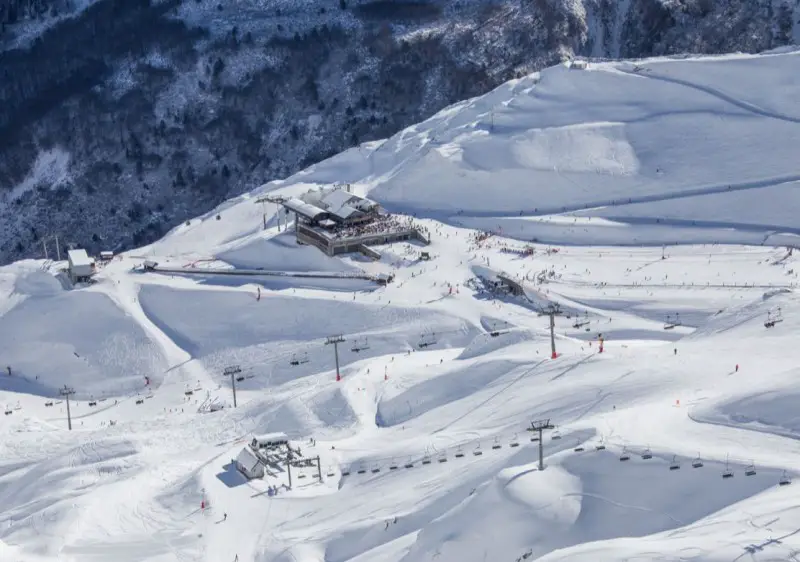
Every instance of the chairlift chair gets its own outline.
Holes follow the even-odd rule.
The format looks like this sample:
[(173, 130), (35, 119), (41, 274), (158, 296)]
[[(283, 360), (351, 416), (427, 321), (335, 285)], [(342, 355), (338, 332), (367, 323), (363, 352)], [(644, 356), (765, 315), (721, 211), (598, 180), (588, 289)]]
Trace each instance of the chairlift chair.
[(680, 464), (677, 458), (677, 455), (674, 455), (671, 464), (670, 462), (669, 470), (676, 470), (680, 469)]
[(498, 438), (495, 438), (492, 448), (494, 450), (501, 449), (502, 447), (502, 446), (499, 442)]
[(398, 466), (394, 459), (392, 459), (392, 460), (389, 467), (390, 470), (397, 470), (398, 468)]
[(756, 474), (755, 464), (752, 461), (751, 464), (746, 467), (745, 470), (745, 475), (748, 476), (752, 476)]
[(551, 436), (551, 440), (558, 440), (562, 438), (560, 431), (557, 429), (556, 429), (552, 432)]
[(290, 363), (291, 366), (298, 366), (300, 363), (301, 362), (297, 359), (295, 353), (294, 355), (293, 353), (292, 358), (289, 363)]
[(783, 486), (791, 484), (791, 480), (789, 476), (788, 475), (786, 470), (784, 470), (781, 477), (779, 481), (779, 486)]
[(405, 463), (404, 468), (409, 469), (414, 467), (413, 459), (409, 458), (408, 462)]
[(299, 472), (297, 476), (298, 479), (302, 479), (306, 478), (306, 474), (303, 472)]
[(351, 472), (351, 470), (348, 466), (348, 468), (344, 468), (341, 473), (343, 477), (346, 476), (350, 476)]
[(539, 441), (539, 437), (538, 434), (533, 434), (530, 439), (531, 442), (537, 442)]
[(236, 381), (239, 382), (241, 382), (245, 380), (245, 377), (242, 375), (240, 375), (236, 377)]
[(443, 452), (438, 459), (439, 464), (440, 463), (444, 463), (448, 461), (448, 459), (445, 452)]
[(366, 469), (362, 464), (357, 471), (357, 474), (364, 474), (366, 473)]
[(597, 451), (601, 451), (606, 449), (606, 446), (603, 441), (601, 441), (597, 444), (596, 444), (595, 448)]
[(423, 465), (427, 465), (431, 464), (432, 461), (428, 455), (427, 455), (423, 457), (422, 463)]
[(481, 456), (483, 453), (479, 442), (478, 444), (474, 450), (473, 453), (474, 456)]
[(418, 345), (419, 348), (426, 348), (437, 343), (436, 341), (435, 334), (432, 332), (428, 333), (423, 333), (420, 338)]
[(668, 330), (673, 329), (676, 325), (676, 323), (671, 321), (670, 316), (671, 315), (667, 315), (666, 320), (664, 327), (664, 330)]
[(378, 465), (374, 465), (371, 471), (374, 474), (378, 473), (382, 470), (381, 469)]
[(692, 465), (690, 465), (694, 468), (698, 468), (703, 467), (703, 463), (701, 459), (699, 453), (698, 456), (692, 461)]
[(515, 434), (509, 445), (510, 447), (514, 448), (519, 447), (519, 443), (517, 434)]
[(733, 471), (730, 469), (727, 459), (726, 462), (725, 468), (722, 474), (722, 478), (725, 479), (732, 478), (734, 475)]
[(355, 340), (352, 347), (351, 346), (351, 351), (356, 352), (356, 353), (365, 350), (369, 349), (369, 346), (367, 337), (363, 337), (365, 338)]
[(461, 446), (459, 446), (455, 454), (455, 457), (458, 458), (463, 458), (464, 456), (463, 450), (462, 450)]
[(642, 452), (641, 457), (643, 460), (647, 460), (652, 458), (652, 454), (650, 448), (648, 447)]
[(332, 467), (329, 467), (326, 474), (327, 477), (331, 477), (335, 476), (335, 473)]
[(574, 452), (582, 452), (586, 449), (585, 448), (582, 443), (578, 443), (574, 448)]
[(630, 460), (630, 456), (625, 447), (623, 447), (623, 449), (619, 459), (622, 462)]

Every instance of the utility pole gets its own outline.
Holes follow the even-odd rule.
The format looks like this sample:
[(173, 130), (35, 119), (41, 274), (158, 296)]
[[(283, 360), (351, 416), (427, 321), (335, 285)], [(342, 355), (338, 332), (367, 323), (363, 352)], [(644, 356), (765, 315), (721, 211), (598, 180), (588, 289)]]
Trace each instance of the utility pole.
[(552, 429), (555, 427), (550, 423), (550, 419), (540, 420), (532, 421), (529, 430), (532, 431), (538, 431), (539, 451), (539, 469), (540, 471), (544, 470), (543, 457), (543, 437), (542, 432), (546, 429)]
[(341, 380), (339, 365), (338, 344), (344, 342), (345, 340), (341, 334), (336, 336), (329, 336), (326, 340), (325, 345), (333, 344), (335, 352), (336, 376), (336, 380), (337, 382)]
[(236, 381), (235, 376), (241, 372), (240, 365), (233, 365), (225, 368), (223, 374), (231, 377), (231, 382), (233, 394), (233, 400), (234, 408), (238, 407), (237, 406), (236, 389)]
[(550, 339), (551, 341), (551, 359), (556, 359), (557, 355), (555, 343), (554, 331), (555, 325), (555, 310), (551, 309), (549, 312)]
[(316, 458), (318, 477), (318, 481), (322, 483), (321, 463), (320, 458), (318, 455)]
[(70, 396), (76, 393), (75, 392), (74, 389), (65, 385), (63, 389), (60, 390), (60, 394), (65, 397), (67, 409), (68, 419), (68, 429), (72, 430), (71, 418), (70, 403)]

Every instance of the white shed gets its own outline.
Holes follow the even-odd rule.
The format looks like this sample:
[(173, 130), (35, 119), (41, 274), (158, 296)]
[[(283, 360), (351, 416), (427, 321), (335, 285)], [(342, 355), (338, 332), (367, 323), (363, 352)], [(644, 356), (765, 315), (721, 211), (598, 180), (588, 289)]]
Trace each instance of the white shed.
[(235, 464), (238, 470), (248, 479), (261, 478), (265, 475), (265, 467), (255, 454), (253, 450), (248, 447), (244, 447), (240, 452), (235, 460)]
[(569, 68), (572, 70), (586, 70), (588, 66), (588, 62), (585, 60), (573, 60), (570, 65)]
[(94, 262), (88, 255), (84, 249), (68, 250), (68, 259), (70, 276), (73, 282), (88, 279), (94, 274)]

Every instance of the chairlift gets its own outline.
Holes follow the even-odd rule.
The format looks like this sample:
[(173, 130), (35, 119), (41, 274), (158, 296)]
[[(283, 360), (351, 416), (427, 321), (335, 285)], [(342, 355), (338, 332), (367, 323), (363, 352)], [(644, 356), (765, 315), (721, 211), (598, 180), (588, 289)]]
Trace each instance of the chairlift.
[(366, 469), (363, 464), (358, 468), (357, 473), (358, 474), (364, 474), (366, 473)]
[(499, 439), (497, 438), (495, 438), (492, 448), (494, 450), (501, 449), (502, 447), (503, 446), (499, 443)]
[(651, 459), (653, 455), (652, 454), (650, 449), (649, 446), (642, 452), (641, 457), (644, 461), (645, 460)]
[(551, 435), (551, 440), (558, 440), (562, 438), (560, 431), (558, 429), (554, 429), (554, 430)]
[(46, 403), (45, 401), (45, 406), (48, 407), (52, 407), (53, 405), (53, 401), (47, 401)]
[(356, 352), (356, 353), (365, 350), (369, 349), (369, 346), (367, 336), (355, 340), (351, 349), (351, 351)]
[(241, 382), (245, 380), (245, 377), (242, 375), (240, 375), (236, 377), (236, 381), (239, 382)]
[(619, 459), (622, 462), (630, 460), (630, 456), (625, 447), (623, 447), (623, 449)]
[(12, 410), (7, 407), (6, 407), (5, 411), (5, 415), (11, 415), (13, 412), (13, 410)]
[(348, 468), (344, 468), (341, 473), (343, 477), (346, 476), (350, 476), (351, 472), (351, 470), (348, 466)]
[(432, 462), (429, 456), (427, 455), (426, 454), (423, 458), (422, 463), (424, 465), (428, 465)]
[(297, 476), (298, 479), (302, 479), (306, 478), (306, 474), (303, 472), (299, 472)]
[(483, 453), (479, 442), (478, 444), (474, 450), (473, 453), (474, 456), (481, 456)]
[(398, 468), (398, 466), (394, 459), (392, 459), (389, 468), (391, 470), (397, 470)]
[(408, 461), (408, 462), (405, 463), (404, 468), (408, 469), (413, 468), (414, 468), (414, 464), (412, 459), (410, 457)]
[(459, 446), (455, 454), (455, 457), (458, 458), (463, 458), (464, 456), (464, 454), (461, 446)]
[(519, 443), (517, 434), (515, 434), (509, 445), (511, 448), (519, 447)]
[(692, 462), (691, 466), (694, 468), (699, 468), (704, 466), (699, 454), (698, 455)]
[(445, 452), (442, 452), (438, 460), (439, 463), (444, 463), (448, 461), (448, 459)]
[(673, 458), (670, 464), (669, 469), (671, 471), (680, 469), (680, 464), (677, 458), (677, 455), (673, 455)]
[(93, 407), (97, 405), (97, 402), (95, 401), (89, 401), (88, 404), (88, 406)]
[(530, 439), (531, 442), (537, 442), (539, 441), (539, 437), (538, 434), (533, 434)]
[(426, 348), (437, 343), (436, 336), (435, 338), (435, 333), (432, 332), (428, 333), (423, 333), (420, 338), (418, 345), (419, 348)]
[(290, 361), (290, 365), (295, 366), (302, 364), (309, 363), (308, 353), (304, 352), (299, 356), (296, 354), (292, 354), (292, 357)]
[(664, 330), (669, 330), (674, 328), (678, 324), (675, 322), (671, 321), (670, 315), (667, 315), (665, 324), (664, 325)]
[(597, 451), (601, 451), (606, 449), (606, 446), (603, 440), (602, 440), (595, 445), (595, 450)]
[(187, 396), (189, 396), (193, 395), (193, 391), (192, 389), (188, 389), (183, 393)]
[(376, 474), (380, 472), (381, 470), (380, 466), (376, 465), (374, 465), (371, 471), (374, 474)]
[(573, 328), (578, 329), (588, 325), (590, 322), (588, 316), (588, 312), (587, 310), (583, 319), (579, 319), (579, 318), (576, 314), (576, 319), (574, 325), (573, 323)]
[(335, 476), (335, 473), (332, 467), (329, 467), (327, 471), (326, 476), (330, 478)]
[(746, 467), (745, 470), (745, 475), (748, 476), (752, 476), (756, 474), (756, 470), (755, 466), (753, 462), (751, 462), (751, 464)]
[(728, 458), (726, 457), (725, 469), (722, 474), (722, 478), (725, 479), (732, 478), (734, 475), (733, 471), (730, 469), (729, 464)]
[(573, 451), (576, 452), (582, 452), (586, 449), (585, 448), (582, 443), (578, 443), (574, 448)]
[(791, 480), (789, 476), (788, 475), (786, 470), (784, 470), (781, 477), (779, 481), (779, 486), (783, 486), (791, 484)]

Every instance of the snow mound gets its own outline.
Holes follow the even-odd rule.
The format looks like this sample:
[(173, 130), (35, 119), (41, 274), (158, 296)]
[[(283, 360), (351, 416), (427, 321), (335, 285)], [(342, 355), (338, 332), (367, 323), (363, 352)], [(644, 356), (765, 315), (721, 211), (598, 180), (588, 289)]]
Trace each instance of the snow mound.
[[(22, 285), (35, 293), (0, 317), (0, 354), (5, 365), (12, 368), (12, 377), (0, 378), (0, 384), (18, 392), (53, 395), (66, 384), (74, 387), (78, 397), (122, 395), (143, 387), (145, 377), (163, 369), (165, 364), (160, 352), (133, 319), (124, 313), (105, 295), (87, 292), (63, 292), (46, 279), (45, 274), (27, 275)], [(44, 320), (31, 323), (31, 318)]]

